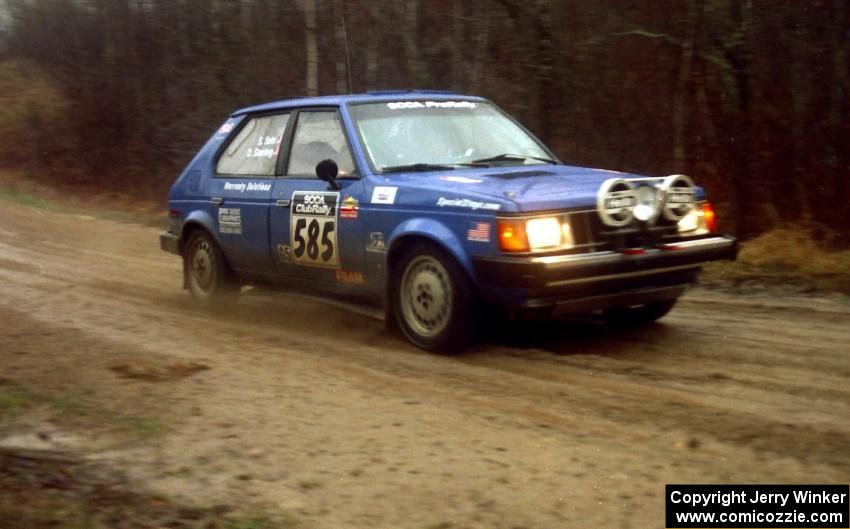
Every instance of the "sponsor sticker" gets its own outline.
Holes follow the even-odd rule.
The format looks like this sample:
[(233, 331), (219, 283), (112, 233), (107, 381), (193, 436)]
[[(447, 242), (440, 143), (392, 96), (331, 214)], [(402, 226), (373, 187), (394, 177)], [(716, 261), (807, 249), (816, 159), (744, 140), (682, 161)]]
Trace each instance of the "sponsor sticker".
[(635, 205), (636, 201), (634, 197), (612, 197), (607, 199), (605, 205), (607, 209), (619, 209), (632, 207)]
[(359, 214), (359, 201), (353, 197), (346, 195), (341, 204), (339, 209), (340, 211), (340, 218), (349, 219), (357, 219)]
[(242, 234), (241, 209), (239, 208), (218, 208), (219, 232), (223, 234)]
[(364, 276), (361, 272), (341, 270), (336, 270), (335, 274), (337, 282), (348, 284), (364, 284), (365, 282)]
[(391, 102), (387, 103), (387, 107), (392, 110), (394, 110), (428, 108), (459, 108), (472, 109), (477, 107), (476, 103), (468, 101), (400, 101), (398, 102)]
[(440, 197), (437, 201), (436, 205), (440, 207), (457, 207), (466, 208), (474, 210), (479, 210), (479, 209), (495, 211), (501, 209), (501, 204), (476, 201), (468, 199), (457, 199), (442, 197)]
[(276, 250), (277, 248), (277, 253), (279, 261), (284, 264), (292, 263), (291, 248), (289, 245), (278, 244)]
[(271, 184), (264, 182), (234, 182), (226, 181), (223, 186), (224, 191), (237, 191), (241, 193), (256, 191), (266, 192), (271, 190)]
[(229, 133), (233, 130), (235, 126), (232, 122), (229, 121), (225, 123), (218, 129), (217, 134), (225, 134)]
[(380, 232), (370, 232), (366, 250), (370, 252), (385, 252), (386, 250), (385, 242), (384, 238), (384, 234)]
[(261, 135), (257, 140), (256, 146), (247, 148), (245, 152), (245, 158), (271, 158), (279, 153), (279, 149), (283, 134), (276, 136), (265, 136)]
[(469, 241), (482, 242), (490, 242), (490, 223), (474, 221), (470, 223), (470, 226), (467, 232), (467, 238)]
[(339, 260), (337, 234), (339, 192), (309, 191), (295, 191), (292, 196), (291, 205), (290, 232), (292, 262), (299, 265), (332, 268), (339, 268)]
[(373, 204), (394, 204), (398, 187), (390, 187), (376, 186), (373, 191), (371, 202)]

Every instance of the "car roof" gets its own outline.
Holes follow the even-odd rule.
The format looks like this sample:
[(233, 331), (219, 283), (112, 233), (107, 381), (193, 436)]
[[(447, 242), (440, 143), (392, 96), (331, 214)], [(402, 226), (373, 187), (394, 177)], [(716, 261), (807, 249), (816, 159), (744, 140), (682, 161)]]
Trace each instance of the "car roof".
[(436, 101), (447, 100), (487, 101), (483, 97), (458, 94), (447, 91), (405, 90), (389, 91), (377, 91), (360, 94), (337, 95), (288, 99), (270, 102), (247, 107), (237, 110), (230, 115), (233, 117), (250, 113), (271, 111), (278, 109), (285, 109), (294, 107), (315, 106), (338, 106), (343, 104), (376, 102), (400, 100), (408, 101), (425, 100), (432, 100)]

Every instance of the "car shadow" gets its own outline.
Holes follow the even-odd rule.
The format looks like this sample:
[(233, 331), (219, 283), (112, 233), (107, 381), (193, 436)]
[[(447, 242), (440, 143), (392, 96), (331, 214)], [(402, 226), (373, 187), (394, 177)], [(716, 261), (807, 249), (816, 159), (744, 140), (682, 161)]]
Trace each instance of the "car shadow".
[[(450, 355), (460, 359), (470, 360), (497, 355), (518, 356), (543, 352), (560, 356), (584, 355), (589, 354), (624, 358), (648, 355), (647, 347), (637, 347), (643, 344), (681, 343), (683, 333), (676, 327), (660, 322), (639, 326), (616, 325), (607, 323), (600, 315), (592, 314), (551, 319), (529, 320), (509, 320), (492, 317), (482, 327), (479, 341), (467, 350)], [(244, 291), (233, 304), (199, 310), (188, 296), (177, 296), (170, 300), (172, 307), (204, 315), (212, 320), (262, 325), (290, 332), (307, 332), (325, 336), (345, 334), (352, 344), (374, 345), (377, 341), (399, 353), (428, 354), (409, 343), (398, 329), (385, 325), (374, 309), (354, 304), (340, 304), (318, 297), (295, 295), (272, 290), (257, 289)]]
[(520, 320), (493, 322), (484, 326), (480, 348), (506, 347), (518, 351), (543, 351), (561, 356), (588, 354), (603, 354), (607, 356), (633, 356), (637, 345), (645, 343), (661, 343), (681, 340), (681, 334), (676, 328), (661, 321), (642, 325), (619, 325), (606, 322), (601, 316), (593, 315), (578, 316), (525, 321)]

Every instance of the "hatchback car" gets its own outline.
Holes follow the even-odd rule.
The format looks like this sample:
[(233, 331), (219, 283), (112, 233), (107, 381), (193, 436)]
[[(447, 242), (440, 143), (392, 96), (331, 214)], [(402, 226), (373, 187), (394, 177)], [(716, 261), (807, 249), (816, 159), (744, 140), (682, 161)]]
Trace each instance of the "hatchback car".
[(565, 165), (521, 125), (485, 98), (433, 92), (383, 92), (366, 94), (286, 100), (237, 110), (220, 126), (178, 178), (168, 194), (170, 226), (160, 237), (161, 248), (183, 257), (185, 286), (201, 304), (220, 304), (246, 284), (272, 284), (379, 304), (413, 344), (431, 351), (451, 351), (465, 346), (475, 337), (481, 321), (496, 309), (509, 317), (548, 316), (559, 313), (601, 311), (613, 321), (650, 322), (667, 314), (707, 261), (736, 258), (736, 239), (715, 234), (715, 216), (703, 190), (684, 175), (650, 177)]

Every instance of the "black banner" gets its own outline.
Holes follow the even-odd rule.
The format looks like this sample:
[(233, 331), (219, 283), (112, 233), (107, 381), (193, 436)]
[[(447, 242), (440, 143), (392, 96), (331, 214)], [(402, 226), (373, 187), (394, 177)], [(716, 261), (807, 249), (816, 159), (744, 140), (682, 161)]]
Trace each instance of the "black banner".
[(827, 529), (850, 528), (850, 485), (666, 485), (666, 527), (670, 529), (679, 528), (822, 528)]

